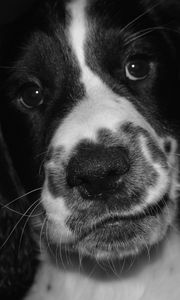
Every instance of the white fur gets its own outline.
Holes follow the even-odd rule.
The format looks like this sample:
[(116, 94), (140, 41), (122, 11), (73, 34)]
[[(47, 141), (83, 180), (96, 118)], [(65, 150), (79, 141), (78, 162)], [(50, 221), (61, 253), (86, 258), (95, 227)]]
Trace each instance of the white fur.
[[(115, 281), (99, 281), (93, 278), (93, 272), (88, 276), (78, 272), (69, 272), (63, 269), (59, 270), (46, 258), (42, 263), (35, 280), (35, 283), (25, 300), (90, 300), (143, 300), (179, 300), (180, 294), (180, 287), (179, 283), (180, 277), (180, 239), (179, 234), (172, 231), (165, 241), (163, 250), (160, 248), (156, 250), (159, 251), (159, 255), (154, 261), (152, 256), (149, 261), (148, 256), (140, 260), (135, 261), (134, 265), (130, 266), (128, 271), (125, 277), (120, 273), (115, 276)], [(52, 291), (47, 291), (47, 284), (52, 284)]]
[(145, 137), (141, 136), (140, 138), (141, 144), (141, 150), (148, 163), (149, 163), (151, 167), (152, 165), (158, 176), (157, 181), (158, 181), (155, 186), (149, 188), (145, 197), (145, 203), (147, 204), (151, 204), (156, 203), (157, 199), (161, 199), (164, 194), (168, 192), (169, 186), (169, 180), (170, 182), (169, 174), (169, 170), (165, 170), (165, 169), (160, 163), (156, 162), (153, 161), (152, 156), (147, 146), (147, 141)]
[(68, 240), (69, 241), (73, 238), (72, 234), (68, 228), (65, 224), (66, 217), (67, 218), (70, 214), (70, 212), (66, 206), (63, 197), (59, 197), (55, 199), (53, 198), (46, 187), (47, 183), (45, 181), (45, 186), (43, 190), (42, 197), (42, 203), (44, 208), (45, 208), (47, 215), (48, 225), (46, 230), (48, 231), (49, 238), (53, 241), (59, 241), (59, 244)]

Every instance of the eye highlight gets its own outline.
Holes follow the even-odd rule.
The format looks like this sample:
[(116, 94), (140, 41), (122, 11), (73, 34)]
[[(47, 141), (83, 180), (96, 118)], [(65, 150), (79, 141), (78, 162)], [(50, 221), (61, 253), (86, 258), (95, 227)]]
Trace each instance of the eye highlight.
[(24, 107), (29, 109), (37, 107), (41, 105), (44, 101), (44, 97), (42, 88), (37, 84), (35, 83), (25, 83), (21, 88), (18, 94), (18, 99), (19, 103), (23, 105)]
[(152, 68), (152, 61), (151, 63), (148, 59), (142, 58), (138, 58), (140, 59), (132, 59), (127, 62), (125, 66), (125, 74), (128, 79), (131, 80), (135, 81), (142, 80), (148, 77)]

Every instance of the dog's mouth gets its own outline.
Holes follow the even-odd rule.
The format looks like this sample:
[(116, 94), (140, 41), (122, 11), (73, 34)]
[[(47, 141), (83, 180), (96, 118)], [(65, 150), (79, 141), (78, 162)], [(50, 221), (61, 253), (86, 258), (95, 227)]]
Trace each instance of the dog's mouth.
[(78, 250), (82, 248), (85, 253), (95, 256), (101, 252), (105, 252), (112, 256), (130, 255), (141, 252), (147, 245), (151, 235), (153, 231), (156, 231), (160, 219), (163, 215), (164, 210), (167, 206), (169, 202), (168, 194), (164, 196), (164, 197), (155, 204), (148, 207), (141, 212), (135, 214), (121, 215), (114, 214), (102, 218), (96, 222), (90, 227), (86, 226), (80, 229), (75, 243)]
[(88, 235), (100, 229), (105, 228), (107, 227), (105, 226), (115, 226), (120, 224), (123, 222), (137, 222), (142, 221), (148, 218), (149, 217), (155, 217), (161, 214), (165, 206), (167, 206), (169, 199), (168, 195), (166, 194), (163, 198), (156, 203), (152, 205), (149, 206), (142, 211), (135, 214), (131, 214), (131, 213), (124, 215), (120, 215), (114, 214), (110, 216), (102, 218), (102, 219), (94, 224), (89, 228), (85, 229), (83, 234), (81, 235), (80, 239), (82, 239)]

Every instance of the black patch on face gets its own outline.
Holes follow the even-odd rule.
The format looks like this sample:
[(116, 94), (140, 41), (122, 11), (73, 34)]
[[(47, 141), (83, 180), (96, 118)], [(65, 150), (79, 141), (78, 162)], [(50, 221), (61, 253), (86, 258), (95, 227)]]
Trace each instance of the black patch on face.
[[(86, 53), (87, 51), (86, 61), (90, 68), (101, 77), (114, 92), (125, 97), (134, 104), (137, 109), (155, 129), (162, 132), (162, 126), (160, 126), (165, 119), (178, 122), (178, 115), (175, 108), (179, 96), (178, 81), (178, 72), (177, 63), (175, 63), (174, 49), (170, 41), (166, 30), (159, 30), (164, 27), (158, 15), (161, 5), (157, 3), (152, 3), (151, 7), (137, 1), (130, 1), (124, 2), (120, 1), (107, 2), (109, 1), (93, 1), (87, 10), (89, 15), (89, 20), (92, 24), (89, 30), (89, 34), (86, 46)], [(129, 59), (142, 56), (154, 64), (154, 73), (145, 80), (137, 81), (128, 80), (125, 75), (125, 66)], [(149, 32), (148, 28), (157, 28)]]
[[(106, 28), (110, 28), (111, 27), (115, 29), (119, 29), (121, 26), (122, 28), (139, 16), (144, 13), (145, 9), (141, 3), (137, 0), (132, 1), (130, 0), (124, 1), (120, 1), (116, 0), (112, 2), (111, 2), (107, 0), (92, 0), (88, 8), (88, 12), (91, 17), (100, 21), (101, 25)], [(142, 20), (140, 20), (140, 25), (138, 22), (138, 26), (142, 25), (143, 23), (147, 23), (147, 15), (146, 18), (142, 18)]]

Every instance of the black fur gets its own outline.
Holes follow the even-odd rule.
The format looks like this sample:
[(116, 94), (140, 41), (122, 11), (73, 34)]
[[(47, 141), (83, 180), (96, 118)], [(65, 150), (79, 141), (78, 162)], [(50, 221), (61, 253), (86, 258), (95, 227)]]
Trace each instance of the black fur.
[[(10, 157), (7, 146), (5, 142), (0, 127), (0, 229), (0, 297), (3, 299), (21, 299), (26, 293), (29, 287), (32, 283), (37, 266), (37, 247), (32, 237), (32, 231), (29, 227), (29, 225), (25, 226), (27, 220), (27, 216), (21, 217), (28, 208), (30, 204), (25, 197), (20, 197), (25, 193), (18, 178)], [(21, 199), (14, 201), (11, 205), (10, 201), (19, 197)]]
[[(24, 187), (27, 191), (42, 184), (44, 177), (43, 170), (38, 174), (42, 162), (49, 159), (46, 152), (50, 141), (56, 128), (78, 102), (85, 94), (84, 88), (79, 80), (80, 72), (77, 62), (69, 46), (65, 33), (65, 28), (69, 21), (69, 16), (65, 14), (65, 1), (38, 1), (27, 14), (12, 24), (1, 28), (1, 40), (0, 71), (1, 89), (0, 112), (2, 128), (16, 169)], [(86, 61), (89, 67), (103, 79), (109, 87), (119, 95), (128, 97), (145, 118), (160, 135), (167, 131), (173, 133), (178, 140), (180, 123), (178, 104), (180, 97), (179, 83), (180, 79), (180, 35), (179, 26), (180, 6), (178, 1), (143, 1), (136, 0), (116, 1), (91, 0), (88, 9), (88, 15), (93, 25), (90, 31), (86, 47)], [(123, 73), (125, 60), (129, 55), (134, 56), (140, 53), (155, 62), (156, 67), (154, 75), (145, 82), (135, 83), (127, 81)], [(38, 80), (43, 89), (44, 102), (41, 106), (30, 109), (25, 108), (17, 101), (20, 91), (26, 83)], [(64, 174), (59, 174), (55, 177), (53, 173), (50, 183), (50, 189), (53, 195), (62, 192), (69, 202), (69, 206), (73, 205), (70, 200), (71, 192), (64, 187)], [(1, 190), (8, 203), (9, 199), (9, 189), (4, 192), (3, 187), (8, 185), (11, 180), (4, 167), (3, 183)], [(138, 36), (138, 31), (154, 27), (158, 28), (136, 40), (130, 38)], [(110, 134), (100, 132), (99, 139), (107, 144), (109, 140), (115, 142)], [(0, 274), (8, 274), (9, 279), (12, 283), (10, 270), (0, 267)], [(124, 30), (123, 29), (132, 19), (137, 18), (141, 13), (142, 17)], [(31, 252), (23, 251), (21, 256), (23, 263), (27, 256), (31, 258)], [(127, 126), (124, 130), (131, 135), (133, 128)], [(76, 216), (71, 221), (71, 226), (75, 226)], [(2, 241), (5, 234), (1, 229), (0, 234)], [(1, 220), (7, 220), (8, 216), (3, 214)], [(13, 245), (17, 245), (18, 241), (15, 235)], [(13, 270), (13, 277), (18, 271), (16, 266)], [(62, 186), (57, 186), (57, 176), (58, 182), (63, 182)], [(153, 174), (145, 179), (151, 181)], [(15, 196), (18, 191), (13, 191), (11, 196)], [(11, 294), (15, 290), (11, 283)], [(13, 255), (9, 247), (9, 257)], [(155, 148), (154, 155), (159, 155)], [(7, 258), (4, 253), (0, 258)], [(14, 216), (12, 223), (17, 221)], [(31, 281), (28, 276), (26, 283)], [(135, 200), (140, 197), (137, 193)], [(30, 238), (27, 242), (29, 248)], [(17, 283), (21, 281), (18, 276)], [(3, 283), (6, 288), (8, 283)], [(20, 229), (17, 228), (17, 236)]]

